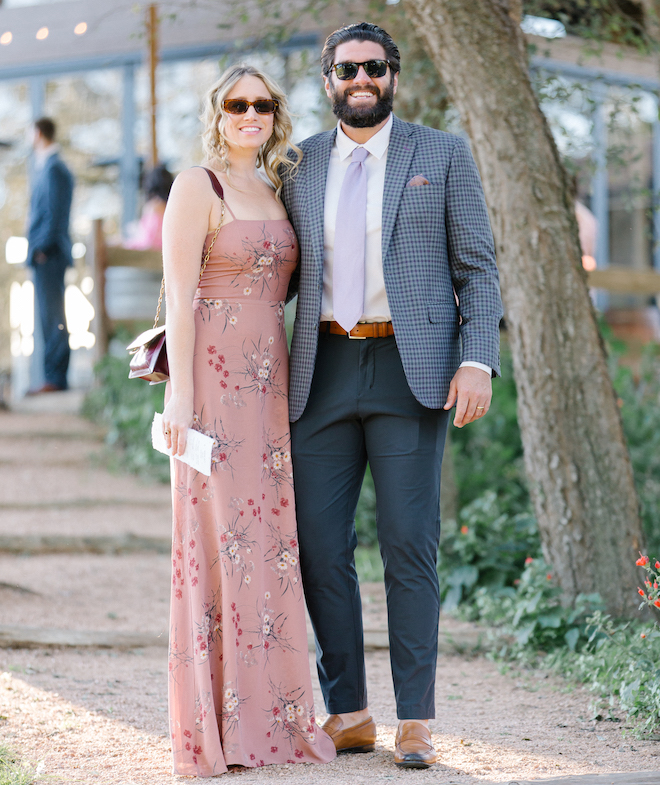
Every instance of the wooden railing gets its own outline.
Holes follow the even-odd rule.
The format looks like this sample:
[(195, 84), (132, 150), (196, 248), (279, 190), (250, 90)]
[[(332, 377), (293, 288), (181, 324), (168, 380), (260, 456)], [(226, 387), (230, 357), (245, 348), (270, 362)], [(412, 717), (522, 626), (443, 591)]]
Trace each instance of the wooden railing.
[(615, 293), (638, 294), (652, 296), (660, 293), (660, 272), (652, 270), (644, 270), (612, 266), (607, 268), (590, 271), (587, 275), (589, 287), (602, 289)]
[[(106, 244), (103, 229), (103, 223), (100, 218), (93, 221), (91, 236), (88, 243), (88, 258), (94, 283), (91, 299), (95, 312), (92, 328), (96, 338), (95, 347), (97, 360), (107, 354), (108, 338), (117, 322), (132, 323), (135, 319), (110, 319), (108, 315), (106, 295), (106, 270), (110, 267), (126, 267), (154, 271), (162, 271), (162, 256), (160, 251), (140, 251)], [(153, 311), (155, 315), (157, 300), (153, 299)]]

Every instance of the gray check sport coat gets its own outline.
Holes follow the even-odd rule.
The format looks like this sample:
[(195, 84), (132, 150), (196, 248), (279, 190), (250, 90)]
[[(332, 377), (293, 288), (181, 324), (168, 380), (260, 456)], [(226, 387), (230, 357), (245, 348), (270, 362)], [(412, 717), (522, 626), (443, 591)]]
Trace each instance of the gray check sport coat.
[[(493, 239), (479, 174), (466, 141), (458, 136), (406, 122), (394, 117), (387, 157), (382, 216), (382, 254), (385, 285), (396, 341), (408, 383), (418, 402), (429, 408), (440, 408), (445, 404), (450, 382), (461, 361), (471, 360), (488, 365), (499, 375), (499, 328), (502, 310)], [(337, 129), (310, 137), (302, 143), (303, 159), (293, 176), (284, 180), (283, 199), (300, 244), (301, 262), (290, 289), (290, 295), (299, 294), (291, 349), (289, 405), (291, 422), (299, 419), (306, 405), (314, 371), (318, 342), (323, 284), (324, 232), (324, 202), (328, 167)], [(428, 185), (405, 186), (417, 174), (429, 181)], [(460, 299), (457, 307), (453, 291)]]

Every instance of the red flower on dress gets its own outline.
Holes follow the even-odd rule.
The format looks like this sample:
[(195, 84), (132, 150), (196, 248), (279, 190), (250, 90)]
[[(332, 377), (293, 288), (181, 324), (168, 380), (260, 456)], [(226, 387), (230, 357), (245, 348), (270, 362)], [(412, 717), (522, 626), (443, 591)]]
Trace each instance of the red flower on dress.
[(254, 505), (254, 500), (252, 499), (248, 499), (247, 504), (250, 506)]
[(272, 746), (271, 749), (271, 753), (276, 753), (278, 751), (278, 747), (274, 746)]
[(207, 348), (207, 352), (210, 354), (215, 354), (216, 352), (216, 347), (213, 345), (209, 345)]
[(276, 508), (272, 508), (271, 511), (272, 514), (276, 516), (279, 516), (280, 514), (280, 510)]
[(188, 737), (186, 738), (190, 738), (192, 737), (192, 733), (189, 730), (185, 730), (184, 732), (184, 736)]
[(287, 507), (289, 504), (289, 500), (284, 498), (280, 500), (280, 505), (283, 507)]

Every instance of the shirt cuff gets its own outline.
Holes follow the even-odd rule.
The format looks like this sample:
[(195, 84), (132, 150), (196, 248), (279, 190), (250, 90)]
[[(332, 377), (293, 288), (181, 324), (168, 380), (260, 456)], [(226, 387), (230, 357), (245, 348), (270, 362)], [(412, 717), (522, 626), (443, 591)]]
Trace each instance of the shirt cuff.
[(486, 372), (490, 376), (492, 376), (492, 369), (490, 366), (474, 361), (465, 361), (460, 364), (459, 368), (460, 367), (472, 367), (480, 369)]

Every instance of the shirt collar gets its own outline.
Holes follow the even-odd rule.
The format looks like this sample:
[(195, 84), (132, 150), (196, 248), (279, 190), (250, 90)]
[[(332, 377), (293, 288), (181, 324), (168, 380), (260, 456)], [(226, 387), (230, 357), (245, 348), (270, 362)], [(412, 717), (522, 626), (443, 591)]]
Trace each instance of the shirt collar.
[(380, 130), (365, 143), (361, 145), (349, 138), (343, 130), (339, 120), (337, 126), (336, 145), (339, 155), (340, 162), (352, 154), (357, 147), (363, 147), (372, 155), (379, 159), (383, 157), (388, 149), (393, 121), (393, 116), (391, 113), (387, 122)]

